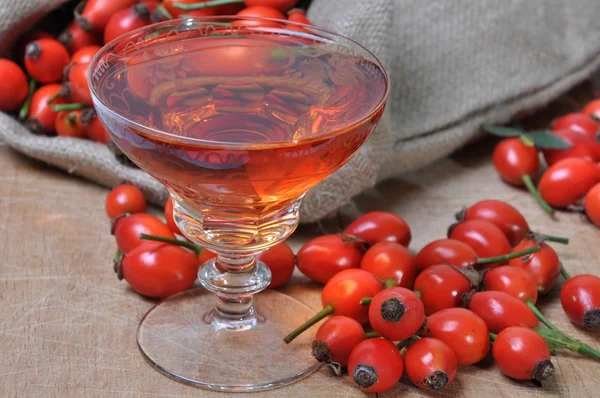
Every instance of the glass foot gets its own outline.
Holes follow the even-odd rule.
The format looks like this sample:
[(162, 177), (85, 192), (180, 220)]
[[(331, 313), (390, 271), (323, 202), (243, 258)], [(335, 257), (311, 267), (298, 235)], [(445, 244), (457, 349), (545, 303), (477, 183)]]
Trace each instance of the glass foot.
[(137, 339), (140, 350), (152, 367), (163, 374), (182, 383), (211, 390), (235, 392), (260, 391), (287, 385), (307, 376), (319, 368), (320, 364), (311, 355), (311, 341), (317, 329), (309, 330), (288, 345), (283, 342), (284, 336), (315, 313), (310, 307), (291, 297), (272, 290), (266, 290), (254, 296), (255, 316), (235, 322), (226, 321), (214, 316), (215, 296), (201, 287), (169, 297), (151, 309), (143, 318), (138, 328)]

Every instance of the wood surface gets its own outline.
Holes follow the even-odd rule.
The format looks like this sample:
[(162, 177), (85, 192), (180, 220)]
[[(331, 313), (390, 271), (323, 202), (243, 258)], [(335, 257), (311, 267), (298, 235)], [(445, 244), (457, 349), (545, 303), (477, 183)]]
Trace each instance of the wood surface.
[[(118, 282), (112, 270), (111, 260), (115, 247), (103, 206), (107, 190), (25, 158), (0, 144), (0, 397), (168, 397), (225, 396), (178, 384), (150, 368), (139, 353), (135, 342), (135, 331), (141, 316), (155, 303), (133, 293), (124, 282)], [(496, 176), (489, 157), (494, 141), (485, 140), (416, 173), (382, 184), (360, 196), (342, 215), (358, 211), (391, 210), (405, 217), (413, 231), (412, 250), (418, 250), (429, 241), (443, 237), (457, 210), (480, 199), (495, 198), (509, 201), (525, 214), (533, 230), (567, 236), (572, 240), (569, 246), (553, 245), (571, 273), (600, 273), (600, 231), (577, 214), (558, 213), (557, 221), (551, 220), (524, 191), (506, 186)], [(384, 396), (423, 397), (427, 396), (454, 397), (600, 397), (600, 363), (562, 351), (553, 360), (556, 367), (556, 376), (542, 387), (517, 382), (502, 376), (491, 360), (461, 369), (454, 384), (439, 394), (428, 394), (403, 382)], [(355, 389), (346, 377), (335, 378), (327, 368), (291, 386), (259, 394), (268, 397), (358, 397), (366, 395)], [(557, 288), (550, 296), (541, 300), (540, 308), (560, 328), (578, 337), (594, 348), (600, 349), (600, 334), (582, 331), (568, 321), (560, 307)], [(570, 93), (544, 111), (526, 119), (524, 126), (544, 127), (550, 119), (578, 106), (591, 95), (589, 87), (583, 86)], [(296, 297), (316, 309), (320, 308), (319, 287), (296, 272), (292, 281), (280, 291)], [(305, 240), (323, 231), (338, 231), (340, 227), (338, 218), (315, 225), (301, 227), (291, 240), (295, 250)]]

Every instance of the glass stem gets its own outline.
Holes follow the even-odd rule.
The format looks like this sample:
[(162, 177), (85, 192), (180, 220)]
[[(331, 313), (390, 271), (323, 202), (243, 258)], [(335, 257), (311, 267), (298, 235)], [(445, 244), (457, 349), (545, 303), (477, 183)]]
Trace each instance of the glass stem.
[(271, 271), (261, 262), (257, 262), (253, 254), (218, 253), (217, 258), (210, 260), (201, 267), (198, 274), (199, 281), (206, 289), (216, 294), (217, 298), (216, 308), (212, 315), (226, 321), (241, 321), (256, 317), (253, 307), (252, 296), (266, 288), (271, 281)]

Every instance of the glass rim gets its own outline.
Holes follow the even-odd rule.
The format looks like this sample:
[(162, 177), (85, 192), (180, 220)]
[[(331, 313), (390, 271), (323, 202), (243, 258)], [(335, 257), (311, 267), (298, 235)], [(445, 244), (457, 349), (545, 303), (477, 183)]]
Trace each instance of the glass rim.
[[(337, 136), (358, 126), (368, 120), (385, 106), (390, 90), (390, 81), (386, 70), (378, 57), (360, 43), (343, 35), (321, 28), (297, 22), (272, 18), (228, 15), (215, 16), (189, 17), (169, 20), (148, 25), (130, 31), (106, 43), (94, 56), (90, 62), (87, 74), (87, 79), (90, 91), (95, 107), (99, 105), (105, 110), (128, 126), (132, 126), (150, 137), (169, 137), (168, 143), (190, 145), (202, 144), (212, 147), (242, 149), (255, 148), (260, 149), (272, 147), (283, 147), (304, 144), (323, 139)], [(94, 74), (101, 59), (112, 51), (117, 44), (125, 42), (143, 31), (159, 30), (171, 24), (174, 28), (186, 22), (203, 23), (208, 24), (221, 21), (247, 20), (279, 22), (284, 28), (280, 28), (257, 26), (242, 26), (251, 29), (256, 28), (266, 30), (275, 29), (280, 33), (284, 33), (290, 36), (304, 37), (308, 34), (298, 31), (286, 29), (285, 25), (292, 25), (309, 30), (310, 36), (314, 36), (340, 44), (343, 39), (350, 44), (349, 48), (356, 49), (366, 53), (372, 62), (376, 64), (382, 72), (385, 83), (385, 92), (375, 106), (358, 120), (326, 133), (317, 133), (303, 139), (278, 142), (258, 143), (251, 144), (245, 143), (208, 140), (173, 134), (153, 128), (125, 117), (113, 110), (111, 106), (102, 101), (97, 93), (97, 87), (93, 83)]]

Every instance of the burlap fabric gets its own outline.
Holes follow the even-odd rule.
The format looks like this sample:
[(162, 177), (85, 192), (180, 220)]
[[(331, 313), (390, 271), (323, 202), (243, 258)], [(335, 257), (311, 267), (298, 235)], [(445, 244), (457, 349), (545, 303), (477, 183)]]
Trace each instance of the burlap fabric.
[[(590, 75), (600, 64), (600, 7), (596, 0), (503, 0), (436, 0), (424, 1), (402, 0), (313, 0), (308, 16), (315, 24), (348, 36), (360, 42), (380, 57), (390, 74), (392, 83), (388, 107), (381, 124), (369, 141), (345, 167), (308, 193), (302, 206), (303, 222), (316, 221), (345, 203), (355, 195), (379, 181), (423, 166), (450, 153), (478, 135), (481, 123), (504, 123), (516, 115), (542, 106)], [(21, 152), (103, 185), (113, 186), (123, 181), (130, 181), (142, 187), (152, 202), (159, 203), (166, 198), (166, 193), (156, 181), (142, 172), (119, 164), (107, 148), (99, 144), (75, 139), (36, 137), (7, 116), (0, 113), (0, 139)], [(5, 49), (18, 33), (41, 13), (46, 12), (62, 1), (22, 0), (0, 0), (0, 49)]]

